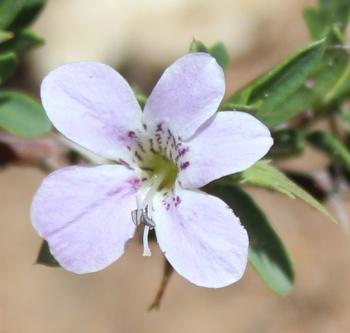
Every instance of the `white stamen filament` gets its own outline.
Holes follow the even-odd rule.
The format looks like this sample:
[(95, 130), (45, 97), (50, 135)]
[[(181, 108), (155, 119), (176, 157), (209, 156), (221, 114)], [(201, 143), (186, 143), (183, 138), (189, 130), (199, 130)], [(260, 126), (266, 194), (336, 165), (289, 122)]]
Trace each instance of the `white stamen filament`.
[(144, 229), (143, 238), (143, 256), (151, 256), (151, 251), (149, 247), (148, 238), (148, 236), (150, 228), (149, 226), (145, 225)]
[[(143, 214), (147, 214), (147, 218), (142, 218), (145, 220), (149, 219), (152, 220), (152, 209), (153, 211), (152, 201), (155, 194), (166, 175), (167, 174), (163, 173), (156, 175), (146, 183), (147, 185), (151, 184), (147, 189), (145, 194), (145, 187), (140, 189), (137, 195), (137, 209), (142, 210)], [(143, 238), (143, 256), (151, 256), (151, 252), (148, 241), (148, 238), (150, 227), (147, 223), (144, 227)]]

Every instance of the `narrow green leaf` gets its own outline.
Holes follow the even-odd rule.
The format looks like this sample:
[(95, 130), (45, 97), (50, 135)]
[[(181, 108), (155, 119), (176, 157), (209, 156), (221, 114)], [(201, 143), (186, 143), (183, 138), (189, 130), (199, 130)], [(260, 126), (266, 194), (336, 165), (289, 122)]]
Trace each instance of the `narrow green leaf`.
[(225, 46), (222, 42), (218, 42), (214, 44), (214, 45), (210, 47), (209, 52), (216, 60), (218, 63), (223, 69), (225, 71), (228, 67), (230, 59), (228, 52)]
[(231, 103), (226, 103), (220, 107), (220, 111), (230, 111), (234, 110), (237, 111), (241, 111), (249, 113), (253, 115), (256, 115), (258, 111), (254, 108), (250, 106)]
[[(343, 50), (343, 55), (342, 59), (339, 59), (336, 65), (338, 68), (342, 70), (339, 74), (336, 81), (332, 87), (327, 93), (324, 99), (325, 103), (331, 104), (337, 101), (342, 99), (346, 96), (350, 94), (350, 56), (345, 46)], [(343, 46), (339, 46), (340, 49)]]
[(239, 104), (248, 105), (259, 111), (255, 115), (270, 127), (286, 121), (294, 116), (303, 110), (288, 107), (288, 103), (293, 100), (295, 95), (301, 87), (304, 89), (308, 82), (307, 80), (321, 62), (326, 46), (325, 39), (312, 44), (301, 50), (281, 64), (277, 66), (272, 70), (246, 86), (228, 99), (227, 103), (230, 104), (234, 103)]
[[(323, 55), (321, 60), (304, 82), (299, 87), (295, 92), (285, 97), (285, 99), (276, 104), (270, 112), (265, 113), (261, 105), (250, 105), (248, 100), (247, 105), (255, 111), (253, 114), (269, 126), (274, 126), (290, 119), (300, 113), (306, 110), (322, 110), (337, 102), (341, 98), (347, 94), (350, 94), (350, 79), (348, 71), (348, 67), (350, 63), (350, 58), (346, 49), (342, 48), (327, 47)], [(243, 89), (235, 95), (237, 99), (242, 99), (247, 98), (244, 95), (250, 92), (247, 85), (247, 90)], [(232, 104), (228, 103), (222, 107), (228, 109)]]
[(270, 288), (279, 294), (285, 295), (292, 291), (294, 280), (294, 276), (293, 267), (287, 251), (285, 247), (280, 239), (269, 223), (265, 215), (249, 195), (239, 188), (234, 186), (226, 185), (211, 185), (208, 189), (209, 193), (221, 198), (238, 216), (248, 233), (250, 242), (249, 249), (249, 261), (258, 273)]
[(314, 131), (307, 135), (307, 140), (316, 148), (328, 155), (331, 159), (336, 161), (343, 165), (346, 169), (350, 170), (350, 152), (346, 146), (338, 139), (331, 134), (326, 132), (318, 131)]
[(285, 113), (289, 114), (296, 115), (303, 111), (312, 109), (321, 110), (335, 102), (333, 91), (339, 84), (349, 63), (349, 56), (344, 49), (327, 49), (325, 52), (320, 63), (311, 74), (304, 83), (298, 90), (286, 99), (284, 103), (277, 106), (281, 114)]
[(304, 149), (304, 137), (301, 132), (295, 129), (285, 128), (286, 129), (277, 130), (272, 133), (274, 143), (268, 154), (268, 156), (275, 158), (292, 156), (297, 155), (302, 153)]
[(1, 0), (0, 3), (0, 29), (3, 30), (9, 27), (9, 26), (13, 21), (22, 8), (26, 0)]
[(36, 263), (52, 267), (59, 267), (60, 265), (52, 255), (49, 249), (48, 243), (45, 241), (43, 241), (40, 248), (39, 253), (36, 260)]
[[(347, 0), (319, 0), (319, 8), (313, 8), (309, 7), (304, 10), (304, 18), (306, 22), (310, 32), (311, 37), (315, 40), (325, 37), (330, 37), (334, 40), (340, 42), (345, 38), (343, 34), (346, 28), (349, 21), (350, 15), (350, 2)], [(336, 39), (332, 38), (336, 36)]]
[(20, 29), (29, 26), (37, 17), (40, 13), (47, 2), (47, 0), (24, 0), (24, 3), (21, 9), (15, 19), (11, 24), (11, 29), (14, 30)]
[(47, 117), (45, 112), (39, 103), (29, 96), (23, 93), (14, 91), (4, 90), (0, 92), (0, 127), (15, 135), (26, 137), (34, 137), (41, 136), (48, 133), (51, 128), (51, 124)]
[(328, 212), (324, 206), (308, 193), (292, 181), (282, 172), (273, 166), (268, 161), (260, 161), (245, 171), (241, 175), (242, 179), (242, 183), (246, 183), (252, 185), (272, 190), (283, 193), (292, 198), (297, 198), (301, 199), (307, 203), (311, 206), (318, 210), (334, 222), (337, 222), (332, 215)]
[(318, 39), (326, 36), (329, 29), (329, 27), (321, 22), (319, 15), (319, 11), (317, 9), (310, 7), (306, 7), (308, 8), (305, 8), (303, 13), (304, 15), (304, 19), (307, 25), (312, 39), (314, 40), (318, 40)]
[(16, 68), (17, 60), (16, 54), (13, 52), (3, 52), (5, 53), (0, 53), (0, 84), (1, 84), (7, 80), (14, 72)]
[[(299, 87), (301, 81), (303, 83), (307, 76), (312, 70), (320, 59), (325, 49), (325, 40), (320, 40), (322, 41), (315, 42), (300, 50), (280, 64), (276, 66), (270, 71), (264, 74), (244, 87), (228, 99), (227, 103), (248, 104), (253, 104), (259, 101), (263, 101), (266, 97), (266, 92), (268, 95), (271, 86), (277, 86), (281, 81), (283, 79), (291, 80), (293, 82), (297, 80), (296, 86)], [(300, 73), (298, 73), (298, 69), (302, 69), (302, 73), (307, 73), (302, 75), (303, 79), (300, 79)], [(295, 75), (290, 77), (290, 73)]]
[(44, 43), (44, 39), (29, 29), (24, 29), (16, 32), (14, 38), (13, 38), (6, 42), (1, 44), (0, 47), (0, 51), (5, 50), (13, 50), (17, 52), (23, 52), (35, 47), (42, 45)]

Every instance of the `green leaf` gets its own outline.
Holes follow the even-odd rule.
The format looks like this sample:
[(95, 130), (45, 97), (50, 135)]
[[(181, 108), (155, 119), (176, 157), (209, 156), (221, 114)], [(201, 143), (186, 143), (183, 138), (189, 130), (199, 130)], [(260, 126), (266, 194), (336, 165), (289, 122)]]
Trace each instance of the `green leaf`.
[(205, 44), (199, 41), (194, 39), (191, 43), (189, 48), (190, 52), (202, 52), (209, 53), (209, 51)]
[[(269, 126), (274, 126), (288, 120), (303, 110), (295, 107), (294, 96), (302, 86), (303, 91), (306, 90), (305, 84), (310, 76), (315, 70), (322, 60), (325, 50), (326, 44), (325, 39), (312, 44), (301, 50), (281, 64), (277, 66), (272, 70), (246, 86), (228, 99), (223, 108), (229, 108), (233, 104), (239, 104), (248, 105), (257, 110), (256, 116)], [(289, 107), (289, 102), (294, 102), (293, 107)]]
[(210, 185), (208, 189), (209, 193), (222, 199), (238, 216), (241, 222), (248, 232), (250, 242), (249, 247), (249, 261), (268, 286), (277, 293), (284, 295), (292, 291), (294, 280), (294, 276), (293, 267), (287, 251), (280, 239), (269, 223), (266, 217), (250, 196), (238, 187), (227, 185)]
[(310, 7), (306, 7), (308, 8), (305, 8), (303, 13), (304, 15), (304, 19), (308, 27), (310, 35), (313, 40), (318, 40), (318, 39), (326, 36), (329, 29), (329, 26), (325, 25), (320, 19), (319, 15), (319, 11), (317, 9)]
[(56, 260), (51, 253), (49, 249), (48, 243), (45, 241), (43, 241), (40, 248), (38, 256), (36, 260), (36, 263), (52, 267), (58, 267), (60, 266), (58, 262)]
[(286, 99), (284, 104), (279, 104), (278, 109), (283, 113), (290, 113), (294, 115), (298, 114), (303, 111), (315, 109), (317, 111), (328, 107), (337, 101), (334, 99), (339, 97), (339, 85), (341, 85), (343, 81), (343, 77), (349, 63), (349, 56), (344, 49), (327, 48), (323, 56), (321, 61), (310, 75), (302, 86), (293, 94)]
[(225, 71), (228, 67), (230, 59), (228, 52), (225, 46), (222, 42), (217, 42), (209, 49), (209, 53), (215, 58), (218, 63), (223, 69)]
[(8, 31), (0, 30), (0, 43), (6, 42), (7, 41), (11, 39), (12, 37), (13, 39), (14, 34), (10, 31)]
[(25, 2), (25, 0), (1, 0), (0, 3), (0, 29), (3, 30), (9, 27), (9, 26), (13, 21), (22, 8)]
[(0, 45), (0, 51), (5, 50), (13, 50), (17, 52), (22, 52), (27, 51), (27, 50), (41, 45), (44, 43), (44, 39), (29, 29), (24, 29), (17, 32), (16, 31), (14, 38)]
[(344, 40), (344, 32), (349, 21), (350, 15), (350, 4), (349, 0), (319, 0), (319, 9), (309, 7), (304, 9), (304, 18), (308, 26), (311, 37), (315, 40), (320, 39), (324, 37), (331, 37), (332, 40), (340, 42)]
[(41, 105), (32, 98), (24, 93), (8, 90), (0, 91), (0, 127), (15, 135), (26, 137), (34, 137), (41, 136), (48, 133), (51, 129), (51, 124), (47, 117), (45, 112)]
[(29, 26), (37, 17), (40, 13), (43, 8), (46, 4), (48, 0), (25, 0), (23, 5), (19, 13), (14, 20), (11, 25), (11, 29), (14, 30)]
[(307, 203), (311, 206), (318, 210), (334, 222), (337, 222), (332, 215), (328, 212), (324, 206), (308, 193), (292, 181), (282, 172), (270, 164), (269, 161), (259, 161), (254, 165), (250, 168), (241, 173), (242, 183), (244, 183), (272, 190), (285, 194), (292, 198), (297, 198), (301, 199)]
[[(350, 91), (350, 57), (347, 49), (339, 45), (338, 48), (338, 57), (333, 61), (334, 65), (333, 66), (335, 70), (338, 74), (337, 78), (334, 82), (333, 86), (331, 88), (327, 93), (324, 99), (324, 102), (330, 104), (335, 103), (339, 100), (343, 99), (347, 95), (349, 95)], [(334, 63), (335, 60), (338, 63)]]
[(338, 139), (331, 134), (326, 132), (318, 131), (314, 131), (307, 135), (307, 140), (316, 148), (328, 155), (331, 159), (336, 161), (343, 165), (346, 169), (350, 170), (350, 153), (347, 147)]
[(226, 70), (229, 64), (229, 55), (227, 50), (225, 46), (222, 42), (218, 42), (213, 45), (209, 48), (203, 43), (199, 41), (195, 40), (193, 40), (189, 47), (190, 52), (201, 52), (208, 53), (215, 58), (218, 64), (222, 67), (224, 71)]
[(286, 129), (277, 130), (272, 133), (274, 143), (268, 154), (268, 156), (275, 158), (283, 157), (287, 157), (297, 155), (302, 153), (304, 149), (304, 135), (299, 131), (295, 129), (285, 128)]
[[(350, 94), (350, 75), (349, 68), (350, 58), (348, 53), (345, 48), (339, 47), (327, 47), (323, 55), (321, 60), (304, 82), (299, 87), (295, 92), (287, 96), (276, 105), (271, 112), (264, 114), (261, 106), (255, 105), (251, 105), (247, 102), (247, 106), (253, 110), (253, 114), (269, 126), (274, 126), (284, 122), (306, 110), (313, 110), (319, 112), (332, 106), (345, 96)], [(234, 99), (244, 99), (245, 94), (248, 92), (250, 85), (236, 94)], [(232, 103), (226, 103), (222, 109), (230, 109), (236, 104)], [(235, 103), (239, 104), (241, 102), (237, 101)]]
[(7, 80), (14, 72), (16, 68), (17, 60), (16, 54), (13, 52), (3, 52), (5, 53), (0, 53), (0, 84), (1, 84)]

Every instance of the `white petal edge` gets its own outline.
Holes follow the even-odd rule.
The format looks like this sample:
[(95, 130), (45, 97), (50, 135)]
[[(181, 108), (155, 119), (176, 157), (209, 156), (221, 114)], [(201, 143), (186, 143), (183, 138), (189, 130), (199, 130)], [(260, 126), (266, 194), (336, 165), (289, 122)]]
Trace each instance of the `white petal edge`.
[(186, 188), (199, 188), (218, 178), (247, 169), (264, 156), (269, 150), (273, 143), (269, 129), (257, 119), (248, 113), (237, 111), (221, 111), (216, 114), (211, 121), (204, 125), (192, 139), (186, 143), (189, 149), (183, 157), (181, 161), (189, 166), (180, 171), (179, 178), (182, 186)]
[(148, 99), (144, 109), (144, 116), (143, 120), (147, 127), (154, 130), (158, 124), (162, 123), (166, 126), (177, 136), (186, 139), (193, 135), (198, 128), (216, 112), (225, 92), (225, 83), (223, 71), (214, 58), (206, 53), (190, 53), (180, 58), (167, 68), (159, 80)]
[(127, 147), (132, 145), (135, 139), (135, 133), (142, 129), (141, 119), (142, 113), (133, 91), (123, 77), (111, 67), (97, 62), (77, 62), (63, 65), (50, 72), (44, 79), (41, 86), (41, 97), (44, 108), (49, 118), (58, 131), (71, 140), (89, 150), (108, 159), (117, 160), (121, 159), (130, 161), (130, 154)]
[(134, 172), (122, 166), (110, 165), (94, 167), (83, 167), (79, 166), (67, 167), (54, 172), (45, 178), (34, 198), (31, 209), (31, 218), (33, 226), (41, 237), (48, 241), (50, 251), (64, 269), (78, 274), (94, 272), (101, 270), (108, 266), (123, 254), (126, 242), (134, 235), (135, 227), (131, 219), (131, 212), (136, 206), (135, 194), (139, 186), (139, 179)]
[(242, 276), (247, 265), (248, 247), (248, 235), (239, 220), (224, 202), (220, 199), (200, 191), (185, 190), (178, 187), (173, 194), (174, 200), (169, 196), (165, 202), (160, 194), (154, 202), (153, 218), (156, 225), (155, 231), (160, 248), (169, 262), (179, 274), (195, 285), (211, 288), (219, 288), (227, 286), (239, 280)]

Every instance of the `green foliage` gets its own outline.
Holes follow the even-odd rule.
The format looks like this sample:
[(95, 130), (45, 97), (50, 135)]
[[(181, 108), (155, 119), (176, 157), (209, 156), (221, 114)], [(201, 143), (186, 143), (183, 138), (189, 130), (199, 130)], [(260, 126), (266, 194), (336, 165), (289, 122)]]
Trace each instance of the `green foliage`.
[(327, 154), (332, 160), (336, 161), (342, 165), (347, 169), (350, 170), (350, 153), (347, 147), (337, 138), (333, 135), (329, 133), (320, 131), (314, 131), (307, 135), (307, 139), (314, 147)]
[(10, 51), (8, 52), (0, 53), (0, 84), (1, 84), (7, 80), (14, 72), (16, 68), (17, 60), (16, 54), (14, 52)]
[(208, 53), (214, 57), (219, 65), (225, 70), (228, 68), (230, 60), (228, 52), (225, 46), (222, 42), (218, 42), (214, 44), (210, 47), (208, 47), (203, 43), (199, 41), (195, 40), (193, 40), (190, 46), (190, 52), (203, 52)]
[(0, 29), (2, 30), (8, 28), (10, 24), (14, 21), (15, 18), (21, 10), (26, 0), (1, 0), (0, 3)]
[(41, 105), (29, 96), (21, 92), (6, 90), (2, 90), (0, 93), (0, 127), (15, 135), (26, 137), (34, 137), (41, 136), (48, 133), (51, 128), (51, 124), (46, 115), (46, 114)]
[(11, 39), (6, 42), (2, 43), (0, 46), (0, 51), (2, 50), (6, 50), (10, 49), (15, 51), (16, 52), (21, 53), (35, 47), (42, 45), (44, 42), (43, 38), (42, 38), (29, 29), (25, 28), (23, 29), (18, 31), (14, 38)]
[(319, 8), (313, 8), (309, 7), (304, 9), (304, 17), (310, 32), (311, 37), (315, 40), (322, 39), (320, 38), (328, 37), (330, 41), (341, 42), (344, 40), (344, 32), (346, 28), (350, 18), (350, 1), (346, 0), (319, 0)]
[(239, 188), (231, 185), (212, 185), (208, 187), (208, 192), (219, 197), (237, 214), (248, 233), (250, 242), (249, 249), (249, 261), (268, 286), (277, 293), (283, 295), (288, 294), (292, 290), (294, 282), (294, 276), (293, 267), (287, 251), (285, 247), (280, 239), (269, 223), (266, 217), (262, 211), (256, 204), (249, 195)]
[(334, 222), (336, 221), (321, 203), (320, 203), (307, 192), (301, 188), (287, 177), (285, 174), (273, 166), (267, 161), (260, 161), (245, 171), (241, 175), (241, 182), (243, 183), (252, 185), (268, 189), (279, 192), (285, 194), (291, 198), (298, 198), (304, 201), (314, 208), (318, 210), (329, 218)]
[(36, 260), (37, 265), (38, 264), (41, 264), (46, 266), (55, 267), (59, 267), (60, 265), (52, 255), (49, 249), (48, 243), (45, 241), (43, 241), (40, 248), (38, 256)]
[[(0, 51), (6, 51), (23, 52), (29, 49), (40, 45), (43, 43), (43, 39), (30, 30), (27, 26), (34, 20), (45, 4), (47, 0), (34, 0), (8, 1), (4, 0), (0, 3), (0, 23), (5, 22), (0, 26), (1, 30), (6, 28), (7, 31), (3, 31), (2, 34), (3, 38), (1, 39)], [(2, 7), (4, 11), (1, 11)]]
[(205, 44), (200, 41), (194, 39), (190, 45), (190, 49), (189, 47), (190, 52), (202, 52), (209, 53), (209, 51)]
[[(27, 27), (36, 17), (46, 2), (43, 0), (0, 0), (0, 84), (4, 84), (12, 75), (15, 71), (19, 55), (34, 47), (41, 45), (44, 40)], [(0, 92), (0, 126), (2, 130), (5, 130), (13, 134), (25, 137), (34, 137), (44, 135), (51, 129), (51, 125), (47, 118), (43, 108), (32, 98), (23, 93), (19, 92), (2, 89)]]
[(269, 157), (276, 158), (280, 158), (294, 156), (302, 153), (304, 149), (304, 136), (303, 132), (296, 129), (286, 128), (285, 129), (277, 130), (272, 133), (272, 138), (273, 136), (274, 143), (268, 154)]
[(230, 59), (228, 52), (225, 46), (222, 42), (217, 42), (209, 49), (209, 53), (215, 58), (220, 66), (225, 70), (227, 69), (229, 65)]
[(10, 28), (13, 30), (17, 30), (28, 26), (33, 23), (33, 22), (37, 17), (40, 13), (47, 2), (47, 0), (24, 0), (20, 11), (11, 24)]
[(8, 31), (0, 30), (0, 44), (9, 40), (12, 38), (13, 38), (13, 33)]
[[(295, 103), (299, 103), (300, 96), (295, 96), (300, 88), (302, 87), (304, 91), (308, 89), (305, 85), (320, 63), (325, 52), (326, 44), (325, 39), (312, 44), (301, 50), (281, 64), (277, 66), (272, 70), (254, 81), (230, 97), (223, 107), (223, 109), (232, 109), (232, 105), (238, 104), (241, 105), (247, 105), (257, 110), (256, 116), (269, 126), (273, 126), (285, 122), (305, 109), (303, 108), (295, 107)], [(295, 101), (296, 97), (299, 100)]]

